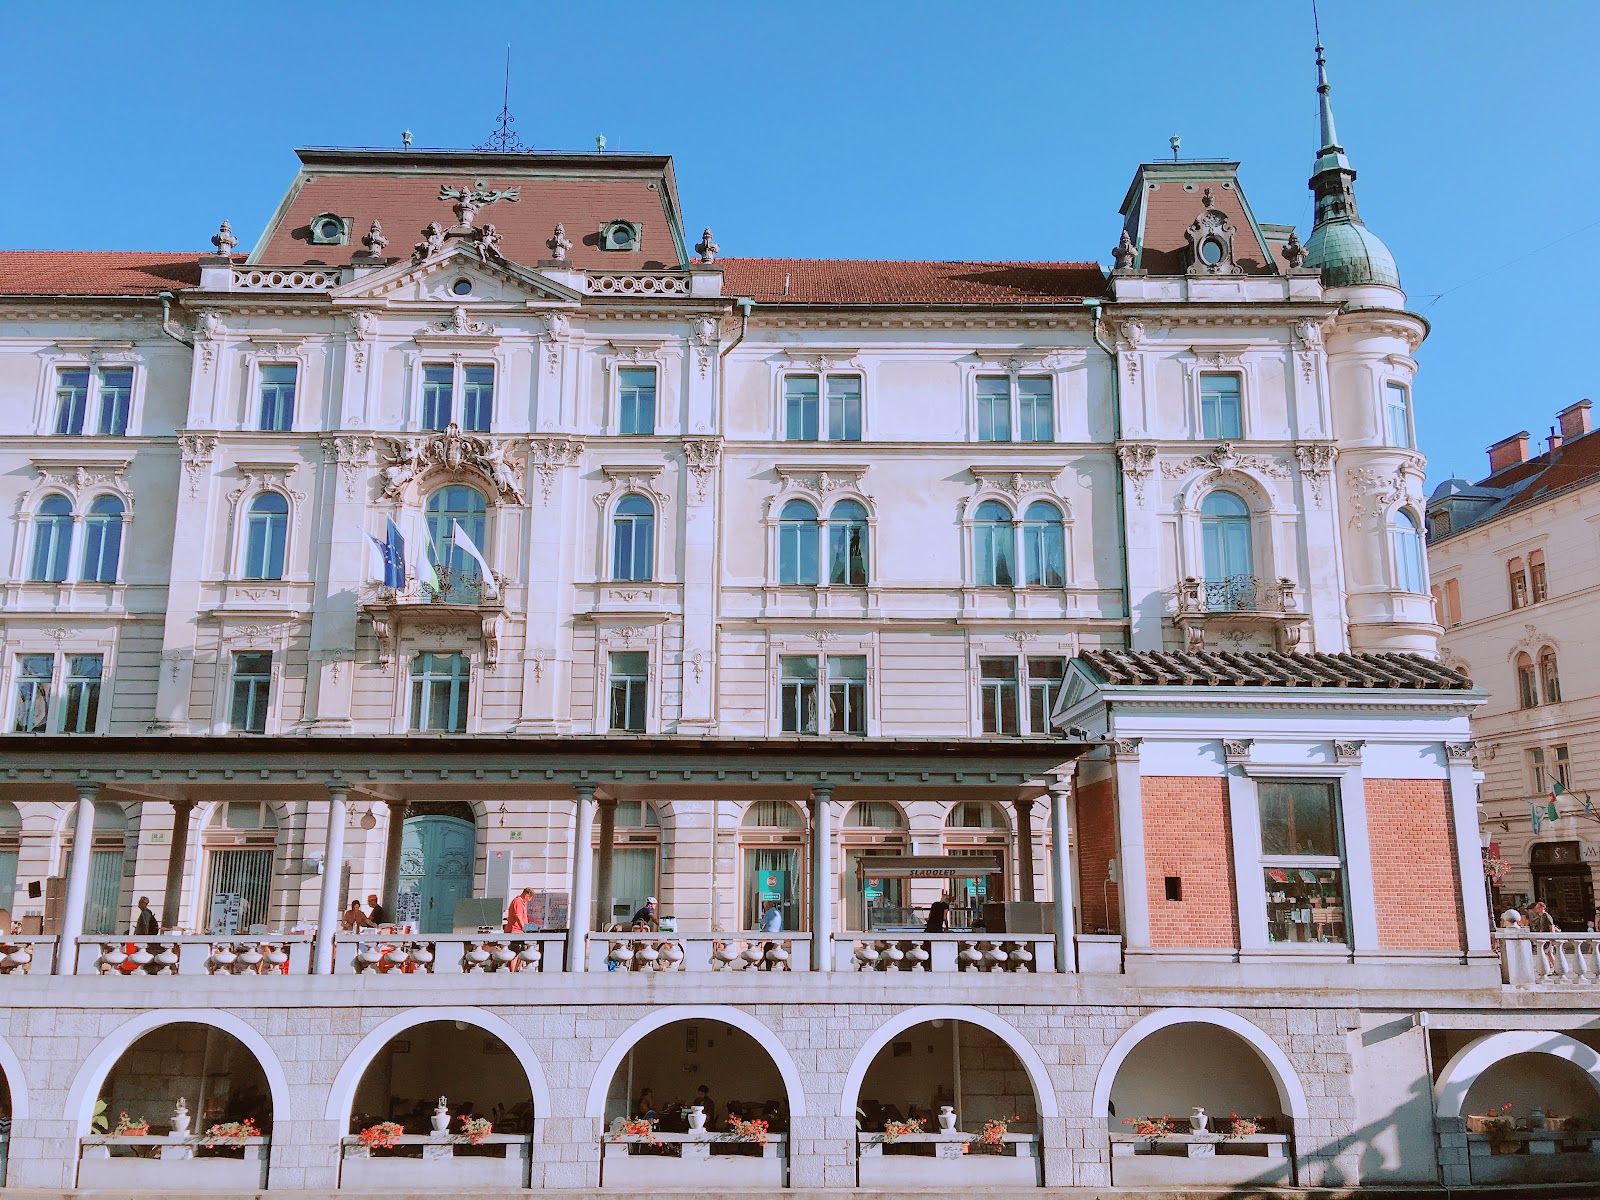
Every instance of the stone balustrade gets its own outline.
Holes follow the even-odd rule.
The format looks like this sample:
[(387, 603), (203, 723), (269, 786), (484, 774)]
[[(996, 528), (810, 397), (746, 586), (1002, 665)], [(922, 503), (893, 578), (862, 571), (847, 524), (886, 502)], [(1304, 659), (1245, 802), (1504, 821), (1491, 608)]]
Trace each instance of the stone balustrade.
[(562, 971), (566, 933), (478, 934), (433, 934), (421, 935), (363, 932), (335, 936), (335, 974), (365, 973), (401, 975), (446, 973), (531, 974)]
[(94, 1135), (81, 1138), (78, 1187), (84, 1190), (102, 1189), (115, 1195), (140, 1190), (155, 1192), (209, 1191), (239, 1194), (267, 1187), (268, 1139), (262, 1136), (209, 1144), (204, 1136), (174, 1135)]
[(58, 938), (54, 936), (24, 935), (7, 935), (0, 945), (0, 975), (27, 974), (47, 975), (52, 974)]
[(231, 273), (231, 291), (260, 292), (264, 291), (325, 292), (338, 287), (343, 280), (343, 272), (336, 268), (286, 267), (234, 267)]
[(1027, 973), (1056, 971), (1055, 941), (1052, 934), (1019, 934), (984, 936), (966, 932), (889, 937), (870, 934), (839, 935), (834, 940), (836, 971), (926, 971), (934, 973)]
[(407, 1193), (435, 1191), (463, 1194), (474, 1190), (519, 1189), (529, 1186), (530, 1146), (527, 1134), (491, 1134), (470, 1145), (463, 1136), (446, 1134), (400, 1136), (393, 1148), (371, 1149), (354, 1135), (341, 1139), (340, 1189), (347, 1190), (403, 1189)]
[(788, 1135), (768, 1134), (765, 1143), (752, 1142), (729, 1133), (704, 1131), (692, 1133), (658, 1133), (651, 1135), (607, 1135), (602, 1141), (601, 1188), (656, 1191), (662, 1189), (728, 1189), (775, 1190), (787, 1186)]
[(1494, 937), (1500, 956), (1503, 982), (1520, 989), (1561, 989), (1600, 985), (1600, 933), (1570, 933), (1542, 934), (1519, 930), (1496, 931)]
[(1234, 1187), (1248, 1184), (1286, 1186), (1293, 1184), (1289, 1135), (1262, 1133), (1234, 1138), (1212, 1133), (1172, 1133), (1159, 1138), (1119, 1132), (1110, 1134), (1113, 1186), (1121, 1188)]
[(593, 295), (651, 296), (655, 295), (686, 296), (690, 294), (689, 279), (683, 274), (667, 272), (587, 272), (586, 277), (587, 292)]
[(90, 935), (78, 939), (74, 973), (116, 976), (181, 975), (304, 975), (310, 972), (312, 938), (309, 934), (231, 935), (225, 936), (171, 934), (152, 937)]
[(899, 1135), (891, 1141), (884, 1133), (858, 1133), (858, 1187), (889, 1190), (926, 1188), (957, 1192), (972, 1188), (1041, 1186), (1043, 1179), (1038, 1137), (1026, 1134), (1004, 1134), (1000, 1153), (979, 1151), (977, 1135), (955, 1131)]
[(664, 934), (600, 933), (588, 934), (588, 967), (589, 971), (664, 972), (809, 971), (809, 934), (787, 932), (764, 934), (756, 930), (725, 933)]

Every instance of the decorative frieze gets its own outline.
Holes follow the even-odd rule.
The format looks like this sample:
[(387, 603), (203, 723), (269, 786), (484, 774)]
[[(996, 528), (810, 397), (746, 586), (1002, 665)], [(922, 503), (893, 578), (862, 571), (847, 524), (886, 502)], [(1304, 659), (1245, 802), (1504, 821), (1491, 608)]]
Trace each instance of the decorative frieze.
[(1157, 457), (1157, 447), (1146, 443), (1121, 443), (1116, 450), (1124, 474), (1131, 484), (1135, 504), (1143, 508), (1145, 502), (1145, 486), (1155, 468)]
[(188, 494), (191, 499), (198, 498), (201, 479), (212, 462), (218, 442), (217, 436), (213, 434), (181, 433), (177, 439), (181, 456), (181, 463), (188, 485)]
[(1300, 473), (1307, 484), (1317, 508), (1323, 507), (1326, 500), (1326, 488), (1337, 454), (1336, 446), (1328, 443), (1303, 443), (1295, 446), (1294, 450)]
[(719, 437), (685, 439), (684, 446), (685, 459), (694, 483), (696, 503), (706, 502), (709, 485), (720, 463), (724, 440)]
[(1214, 471), (1229, 472), (1241, 470), (1253, 472), (1271, 479), (1282, 480), (1289, 478), (1288, 468), (1277, 459), (1262, 455), (1237, 453), (1232, 443), (1224, 442), (1209, 452), (1184, 459), (1163, 461), (1161, 465), (1162, 475), (1172, 479), (1183, 479), (1197, 471)]
[(548, 505), (552, 489), (558, 473), (563, 467), (577, 466), (581, 463), (584, 449), (584, 440), (574, 437), (559, 438), (536, 438), (530, 443), (529, 452), (530, 465), (539, 483), (541, 504)]
[(326, 438), (320, 442), (326, 461), (337, 466), (346, 499), (355, 499), (356, 484), (362, 469), (370, 464), (374, 439), (369, 436), (337, 436), (330, 439)]
[(526, 503), (522, 480), (522, 467), (506, 453), (511, 448), (506, 441), (465, 434), (453, 422), (444, 432), (425, 437), (383, 439), (379, 444), (385, 457), (381, 475), (382, 494), (385, 499), (398, 499), (413, 482), (435, 473), (454, 474), (470, 470), (482, 475), (502, 498), (520, 504)]

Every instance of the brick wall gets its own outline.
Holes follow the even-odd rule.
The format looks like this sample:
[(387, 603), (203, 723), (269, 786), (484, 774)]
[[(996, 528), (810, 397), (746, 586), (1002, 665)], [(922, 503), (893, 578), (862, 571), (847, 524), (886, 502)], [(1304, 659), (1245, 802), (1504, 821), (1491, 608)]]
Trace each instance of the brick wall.
[(1455, 841), (1447, 780), (1368, 779), (1365, 783), (1373, 884), (1376, 898), (1378, 942), (1382, 949), (1455, 950), (1463, 947)]
[(1104, 930), (1120, 933), (1120, 902), (1117, 883), (1108, 883), (1107, 864), (1117, 854), (1115, 797), (1112, 780), (1106, 779), (1076, 788), (1077, 802), (1078, 859), (1080, 883), (1080, 932), (1095, 933)]
[[(1226, 779), (1205, 777), (1147, 777), (1141, 780), (1145, 834), (1146, 870), (1152, 946), (1235, 948), (1238, 944), (1238, 926)], [(1181, 878), (1181, 900), (1166, 898), (1165, 877)]]

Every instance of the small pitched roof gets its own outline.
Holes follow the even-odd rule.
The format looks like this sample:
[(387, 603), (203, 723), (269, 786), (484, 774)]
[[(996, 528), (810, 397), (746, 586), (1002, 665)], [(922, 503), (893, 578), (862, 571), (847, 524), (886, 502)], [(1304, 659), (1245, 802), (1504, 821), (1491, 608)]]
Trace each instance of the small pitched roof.
[(1429, 506), (1444, 505), (1457, 498), (1484, 500), (1475, 512), (1452, 513), (1449, 531), (1434, 536), (1433, 541), (1483, 525), (1504, 515), (1528, 508), (1563, 492), (1600, 481), (1600, 429), (1563, 442), (1556, 448), (1509, 465), (1470, 486), (1465, 486), (1442, 496), (1444, 484), (1430, 497)]
[(1071, 305), (1106, 294), (1106, 279), (1098, 264), (1090, 262), (1003, 262), (842, 260), (774, 258), (727, 258), (716, 260), (724, 272), (723, 295), (750, 298), (763, 305)]
[(200, 252), (0, 250), (0, 296), (144, 296), (198, 286)]
[(1187, 272), (1188, 228), (1203, 211), (1204, 192), (1210, 187), (1214, 207), (1225, 215), (1233, 229), (1233, 258), (1244, 274), (1268, 275), (1281, 273), (1269, 250), (1266, 238), (1252, 213), (1237, 178), (1238, 161), (1184, 161), (1141, 163), (1121, 207), (1126, 229), (1138, 250), (1135, 266), (1154, 275), (1183, 275)]
[(1107, 685), (1140, 686), (1303, 688), (1444, 690), (1470, 690), (1472, 680), (1433, 661), (1408, 653), (1312, 653), (1252, 652), (1246, 653), (1098, 650), (1085, 652), (1076, 659)]

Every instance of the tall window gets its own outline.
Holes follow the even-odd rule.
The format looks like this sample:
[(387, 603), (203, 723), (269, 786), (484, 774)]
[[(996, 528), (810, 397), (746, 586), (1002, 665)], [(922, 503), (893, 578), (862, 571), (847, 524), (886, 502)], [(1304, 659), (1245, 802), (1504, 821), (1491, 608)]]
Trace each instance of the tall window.
[(452, 422), (453, 395), (453, 367), (449, 364), (432, 364), (423, 366), (422, 425), (424, 429), (442, 431)]
[(1064, 529), (1061, 512), (1053, 505), (1044, 501), (1036, 501), (1027, 508), (1022, 527), (1024, 554), (1025, 582), (1027, 586), (1062, 588), (1065, 582)]
[(487, 433), (491, 430), (493, 415), (494, 383), (494, 367), (484, 365), (464, 366), (462, 391), (463, 397), (461, 427), (468, 432)]
[(779, 583), (789, 585), (817, 585), (819, 578), (819, 523), (816, 509), (806, 501), (795, 499), (787, 502), (781, 510), (778, 531)]
[(12, 728), (14, 732), (29, 733), (45, 733), (49, 727), (49, 709), (54, 673), (55, 657), (51, 654), (23, 654), (16, 658), (16, 687)]
[(828, 582), (832, 585), (855, 587), (866, 587), (868, 580), (868, 528), (866, 511), (858, 502), (844, 499), (836, 504), (829, 515), (828, 528), (829, 562)]
[(1029, 732), (1038, 735), (1048, 733), (1050, 715), (1064, 679), (1066, 662), (1060, 657), (1031, 657), (1026, 658)]
[(66, 672), (62, 727), (64, 733), (91, 733), (96, 732), (102, 683), (103, 657), (99, 654), (67, 654), (66, 659)]
[(975, 585), (1010, 587), (1015, 585), (1014, 559), (1015, 555), (1014, 525), (1011, 512), (1001, 503), (990, 500), (979, 505), (975, 515), (973, 531)]
[(787, 733), (816, 734), (824, 728), (833, 733), (864, 735), (866, 731), (866, 657), (857, 655), (831, 655), (822, 660), (815, 656), (784, 656), (780, 658), (780, 720), (782, 731)]
[(1388, 444), (1395, 447), (1414, 448), (1414, 441), (1408, 388), (1398, 383), (1391, 382), (1386, 385), (1386, 401)]
[(980, 730), (986, 734), (1003, 736), (1040, 735), (1049, 733), (1049, 717), (1065, 674), (1065, 660), (1059, 657), (1031, 656), (1020, 659), (1014, 656), (988, 656), (979, 658), (979, 700)]
[(429, 561), (442, 573), (438, 588), (457, 601), (469, 601), (481, 598), (484, 586), (481, 565), (457, 536), (458, 527), (481, 553), (485, 555), (487, 501), (482, 493), (466, 485), (451, 485), (436, 490), (428, 496), (425, 506)]
[(1015, 656), (980, 658), (980, 705), (981, 727), (983, 733), (1006, 736), (1020, 736), (1018, 667)]
[(85, 581), (111, 583), (116, 581), (118, 572), (124, 511), (124, 505), (117, 496), (102, 495), (93, 499), (85, 524), (85, 532), (81, 578)]
[(1344, 943), (1348, 939), (1345, 911), (1344, 869), (1336, 784), (1329, 781), (1261, 781), (1258, 786), (1262, 847), (1262, 864), (1267, 902), (1267, 932), (1269, 941), (1281, 943)]
[(1569, 749), (1566, 744), (1558, 744), (1553, 747), (1554, 753), (1553, 769), (1555, 778), (1564, 789), (1569, 788), (1571, 783), (1570, 772), (1570, 758)]
[(1557, 657), (1553, 648), (1546, 646), (1539, 653), (1539, 672), (1545, 703), (1560, 703), (1562, 699), (1557, 666)]
[(233, 659), (229, 725), (232, 730), (240, 732), (265, 733), (270, 697), (272, 658), (271, 652), (235, 652)]
[(1012, 430), (1015, 425), (1018, 441), (1038, 443), (1054, 441), (1054, 411), (1053, 382), (1049, 377), (984, 376), (976, 378), (977, 434), (979, 442), (1007, 442), (1012, 440)]
[(653, 579), (653, 532), (654, 512), (653, 505), (646, 497), (630, 493), (619, 502), (613, 516), (613, 579), (621, 581), (647, 581)]
[(1200, 375), (1201, 433), (1206, 439), (1235, 440), (1243, 438), (1241, 388), (1240, 377), (1236, 374), (1207, 372)]
[(656, 385), (656, 370), (652, 367), (640, 368), (623, 368), (620, 372), (620, 396), (619, 433), (626, 435), (651, 435), (655, 433)]
[(1515, 610), (1525, 607), (1529, 604), (1528, 580), (1524, 560), (1520, 557), (1515, 557), (1508, 562), (1508, 576), (1511, 608)]
[(421, 424), (423, 429), (443, 431), (455, 420), (455, 399), (459, 390), (462, 400), (460, 426), (465, 431), (483, 433), (491, 431), (493, 415), (494, 369), (492, 365), (435, 364), (423, 365), (422, 410)]
[(1536, 671), (1531, 657), (1525, 653), (1519, 653), (1515, 660), (1515, 670), (1517, 682), (1517, 691), (1520, 707), (1524, 709), (1534, 708), (1540, 704)]
[(82, 435), (91, 406), (96, 414), (95, 430), (99, 435), (121, 436), (126, 434), (130, 415), (133, 372), (132, 368), (63, 368), (57, 374), (55, 433), (60, 434)]
[(1011, 440), (1011, 401), (1009, 376), (979, 376), (977, 382), (978, 441), (983, 442), (1007, 442)]
[(1540, 795), (1549, 790), (1549, 782), (1546, 772), (1546, 762), (1545, 751), (1541, 748), (1532, 748), (1527, 751), (1528, 764), (1531, 783), (1531, 790), (1534, 795)]
[(411, 707), (410, 728), (414, 731), (459, 733), (466, 731), (469, 687), (469, 666), (465, 653), (424, 652), (414, 656), (411, 668)]
[(1207, 583), (1220, 583), (1240, 577), (1252, 577), (1254, 573), (1249, 510), (1244, 500), (1234, 493), (1214, 490), (1201, 503), (1200, 514), (1204, 576)]
[(629, 651), (609, 653), (609, 716), (608, 729), (615, 731), (642, 732), (646, 729), (646, 714), (649, 653)]
[(862, 402), (861, 379), (858, 375), (830, 375), (827, 379), (828, 411), (827, 436), (829, 440), (842, 441), (860, 441), (862, 437)]
[[(859, 374), (821, 375), (792, 374), (784, 377), (784, 438), (793, 441), (860, 441), (862, 437), (862, 382)], [(825, 392), (827, 402), (825, 410), (822, 401)]]
[(1054, 440), (1053, 419), (1053, 387), (1050, 378), (1020, 378), (1018, 382), (1019, 404), (1019, 440), (1023, 442), (1050, 442)]
[(281, 580), (284, 574), (288, 515), (288, 503), (285, 497), (275, 492), (262, 492), (252, 500), (247, 515), (245, 579)]
[(866, 658), (862, 656), (827, 656), (829, 728), (831, 732), (858, 735), (866, 734)]
[(88, 369), (63, 369), (58, 372), (56, 394), (56, 434), (82, 434), (86, 414), (91, 374)]
[(1529, 576), (1532, 602), (1537, 603), (1547, 599), (1549, 593), (1544, 551), (1536, 549), (1528, 555)]
[(794, 807), (782, 801), (764, 800), (750, 804), (741, 822), (742, 896), (741, 912), (742, 928), (749, 930), (757, 929), (768, 901), (775, 902), (779, 908), (783, 929), (792, 930), (803, 927), (805, 916), (801, 883), (801, 856), (805, 841), (804, 823)]
[(288, 431), (293, 429), (297, 368), (294, 364), (273, 364), (260, 367), (260, 388), (259, 429), (263, 431)]
[(1426, 594), (1425, 569), (1423, 554), (1423, 539), (1417, 518), (1409, 510), (1401, 509), (1392, 514), (1391, 533), (1396, 565), (1396, 582), (1400, 591), (1417, 594)]
[(788, 375), (784, 382), (785, 424), (785, 440), (808, 441), (820, 440), (820, 401), (819, 378), (813, 375)]
[(780, 715), (782, 731), (787, 733), (816, 734), (818, 730), (818, 662), (814, 656), (785, 656), (780, 659)]
[(29, 580), (45, 582), (60, 582), (67, 578), (74, 520), (70, 501), (64, 496), (56, 494), (44, 497), (37, 508), (33, 522), (33, 552), (30, 564)]

